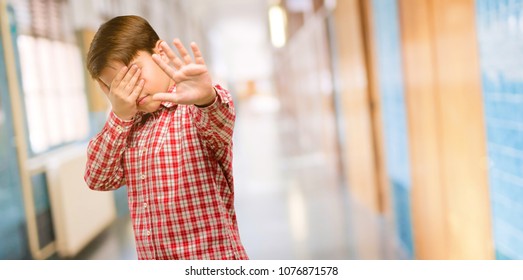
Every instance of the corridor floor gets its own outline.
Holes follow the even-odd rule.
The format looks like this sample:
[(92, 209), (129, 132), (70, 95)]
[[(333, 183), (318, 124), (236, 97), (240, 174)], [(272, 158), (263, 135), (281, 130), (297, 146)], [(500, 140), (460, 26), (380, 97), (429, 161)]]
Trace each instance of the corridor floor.
[[(300, 151), (300, 140), (292, 121), (281, 117), (277, 110), (277, 101), (269, 99), (250, 107), (248, 103), (238, 106), (234, 140), (235, 201), (241, 238), (250, 258), (260, 260), (283, 259), (405, 259), (406, 255), (397, 243), (391, 220), (366, 209), (351, 198), (341, 175), (337, 149), (309, 149), (309, 153)], [(75, 258), (77, 259), (137, 259), (129, 217), (125, 217), (118, 220)], [(334, 126), (334, 117), (323, 119), (323, 126)], [(320, 135), (335, 144), (335, 134)]]

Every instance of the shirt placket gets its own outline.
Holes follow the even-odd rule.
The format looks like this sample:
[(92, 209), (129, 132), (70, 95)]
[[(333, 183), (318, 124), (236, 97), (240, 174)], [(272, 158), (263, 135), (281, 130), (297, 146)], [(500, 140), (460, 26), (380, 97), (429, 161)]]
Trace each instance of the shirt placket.
[[(139, 206), (143, 223), (142, 237), (145, 256), (146, 259), (155, 259), (156, 257), (153, 240), (153, 236), (152, 213), (150, 212), (149, 197), (149, 191), (152, 185), (152, 182), (149, 177), (150, 175), (149, 165), (150, 155), (150, 147), (153, 140), (152, 138), (155, 133), (151, 133), (154, 129), (151, 122), (148, 122), (145, 128), (141, 130), (143, 146), (139, 148), (139, 182), (140, 185), (141, 183), (143, 196)], [(144, 132), (148, 133), (143, 134)]]

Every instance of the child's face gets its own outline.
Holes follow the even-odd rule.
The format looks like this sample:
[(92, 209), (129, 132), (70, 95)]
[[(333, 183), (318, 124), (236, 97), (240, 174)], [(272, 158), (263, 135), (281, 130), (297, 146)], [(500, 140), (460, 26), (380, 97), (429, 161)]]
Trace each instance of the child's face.
[[(145, 81), (143, 89), (137, 99), (137, 105), (138, 111), (146, 112), (148, 113), (156, 111), (161, 106), (161, 101), (156, 101), (152, 100), (152, 96), (156, 93), (165, 93), (174, 83), (153, 60), (150, 53), (143, 51), (139, 51), (137, 55), (128, 66), (137, 65), (141, 70), (140, 78)], [(122, 62), (112, 61), (101, 73), (100, 80), (109, 87), (117, 73), (119, 72), (121, 68), (125, 66)]]

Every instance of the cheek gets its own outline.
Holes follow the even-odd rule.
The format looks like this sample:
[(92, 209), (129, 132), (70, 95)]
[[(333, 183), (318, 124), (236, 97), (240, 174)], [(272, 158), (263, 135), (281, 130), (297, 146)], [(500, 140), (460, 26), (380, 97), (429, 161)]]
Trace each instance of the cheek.
[(145, 91), (149, 93), (153, 93), (161, 91), (167, 91), (163, 88), (169, 83), (170, 79), (159, 67), (155, 65), (157, 67), (151, 67), (147, 69), (142, 70), (141, 78), (145, 80)]

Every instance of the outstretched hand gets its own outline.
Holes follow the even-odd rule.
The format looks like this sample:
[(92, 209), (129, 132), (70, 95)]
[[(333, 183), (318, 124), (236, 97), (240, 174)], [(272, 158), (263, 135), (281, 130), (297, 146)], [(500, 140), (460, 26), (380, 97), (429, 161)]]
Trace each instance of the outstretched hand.
[(176, 91), (173, 93), (158, 93), (153, 95), (154, 100), (171, 102), (179, 104), (194, 104), (200, 106), (204, 106), (212, 104), (217, 96), (212, 85), (212, 81), (201, 53), (195, 42), (191, 43), (191, 48), (194, 55), (194, 61), (179, 39), (174, 39), (173, 43), (180, 54), (181, 58), (176, 55), (166, 42), (162, 42), (160, 45), (161, 50), (166, 54), (173, 66), (171, 66), (163, 60), (158, 54), (153, 54), (152, 58), (159, 66), (176, 84)]

